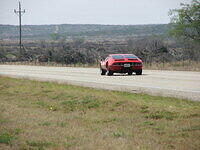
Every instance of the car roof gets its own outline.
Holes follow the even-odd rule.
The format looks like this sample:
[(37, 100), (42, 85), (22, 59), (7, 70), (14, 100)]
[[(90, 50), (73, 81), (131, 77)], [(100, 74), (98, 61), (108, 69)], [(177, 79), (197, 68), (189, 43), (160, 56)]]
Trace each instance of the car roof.
[(136, 56), (133, 54), (111, 54), (108, 56), (119, 55), (131, 55)]

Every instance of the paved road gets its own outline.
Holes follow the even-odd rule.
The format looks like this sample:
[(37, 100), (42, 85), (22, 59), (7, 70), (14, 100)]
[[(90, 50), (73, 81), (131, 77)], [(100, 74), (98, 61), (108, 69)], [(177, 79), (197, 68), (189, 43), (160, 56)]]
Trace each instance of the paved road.
[(130, 76), (121, 74), (117, 74), (113, 76), (101, 76), (99, 73), (99, 69), (95, 68), (83, 68), (61, 67), (54, 67), (32, 66), (26, 66), (4, 65), (0, 65), (0, 75), (13, 77), (22, 78), (34, 79), (42, 81), (55, 81), (61, 83), (66, 83), (83, 86), (96, 88), (116, 90), (132, 92), (139, 93), (147, 93), (152, 95), (156, 95), (174, 97), (187, 99), (192, 100), (200, 101), (200, 72), (173, 71), (144, 70), (143, 75), (139, 76), (134, 75)]

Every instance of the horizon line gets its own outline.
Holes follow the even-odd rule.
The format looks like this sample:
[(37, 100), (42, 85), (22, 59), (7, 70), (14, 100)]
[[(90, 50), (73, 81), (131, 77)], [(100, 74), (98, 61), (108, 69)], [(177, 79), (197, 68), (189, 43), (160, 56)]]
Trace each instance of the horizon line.
[[(107, 26), (111, 25), (109, 26), (129, 26), (144, 25), (167, 25), (171, 23), (154, 23), (150, 24), (152, 23), (148, 24), (86, 24), (82, 23), (84, 24), (80, 23), (63, 23), (59, 24), (55, 23), (56, 24), (22, 24), (22, 26), (30, 26), (35, 25), (35, 26), (50, 25), (100, 25), (105, 26), (103, 25)], [(5, 23), (1, 24), (0, 22), (0, 25), (7, 25), (14, 26), (18, 26), (18, 24), (3, 24)]]

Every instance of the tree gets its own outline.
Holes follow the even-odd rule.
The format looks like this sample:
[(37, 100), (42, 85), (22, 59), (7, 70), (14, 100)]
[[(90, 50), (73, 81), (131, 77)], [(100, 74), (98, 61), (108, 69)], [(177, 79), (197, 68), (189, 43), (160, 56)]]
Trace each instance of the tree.
[(57, 40), (60, 38), (60, 35), (56, 33), (53, 33), (50, 35), (52, 39), (56, 41)]
[(171, 31), (170, 32), (173, 36), (178, 37), (182, 37), (188, 39), (189, 39), (198, 43), (200, 43), (200, 0), (192, 0), (191, 4), (181, 4), (181, 8), (180, 9), (176, 9), (170, 10), (169, 15), (171, 16), (171, 20), (173, 27)]

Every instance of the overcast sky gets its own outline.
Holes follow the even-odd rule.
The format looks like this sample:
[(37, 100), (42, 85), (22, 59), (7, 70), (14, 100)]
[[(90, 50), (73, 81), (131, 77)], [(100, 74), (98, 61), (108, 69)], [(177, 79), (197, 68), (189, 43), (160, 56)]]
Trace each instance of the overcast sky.
[[(158, 24), (169, 23), (170, 19), (167, 12), (171, 9), (178, 8), (180, 7), (180, 3), (190, 3), (192, 0), (21, 0), (22, 8), (26, 9), (26, 13), (23, 15), (22, 24), (70, 24), (134, 24)], [(13, 10), (18, 8), (18, 0), (0, 0), (0, 24), (18, 24), (18, 19)]]

